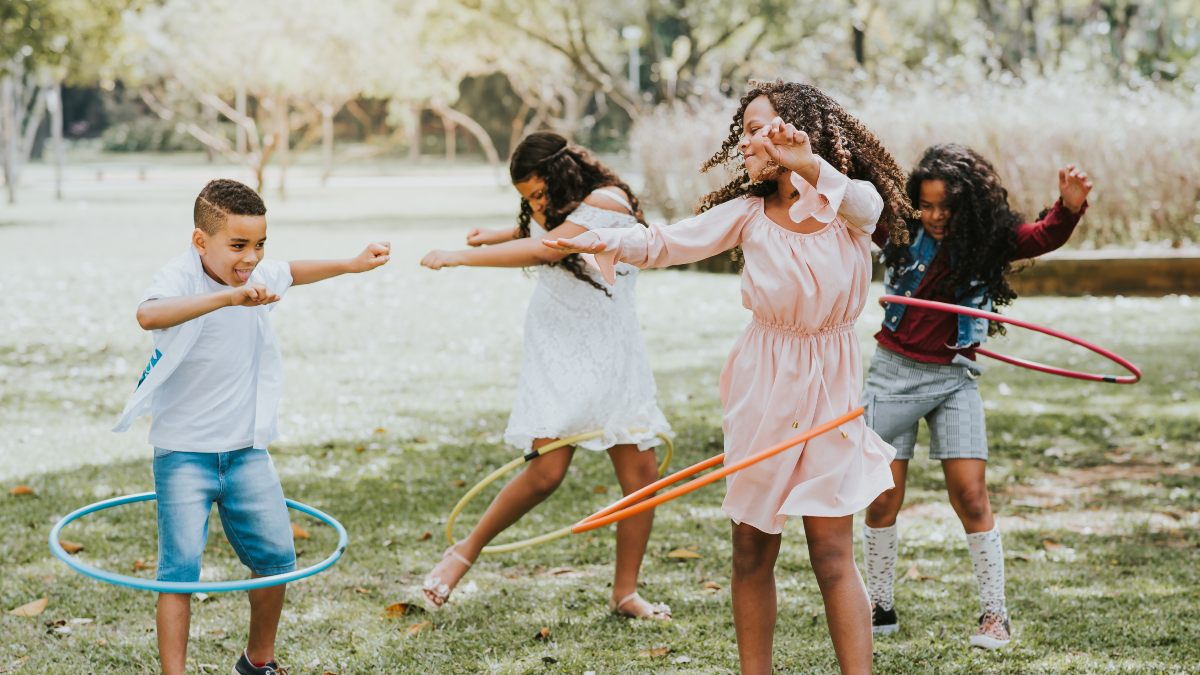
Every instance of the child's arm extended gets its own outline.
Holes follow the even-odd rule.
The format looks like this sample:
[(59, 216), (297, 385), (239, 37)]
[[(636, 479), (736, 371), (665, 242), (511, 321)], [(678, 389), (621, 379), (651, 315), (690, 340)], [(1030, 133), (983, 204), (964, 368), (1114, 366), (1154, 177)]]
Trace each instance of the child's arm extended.
[(696, 216), (666, 227), (659, 226), (620, 228), (601, 228), (589, 231), (569, 239), (546, 236), (544, 245), (559, 253), (593, 253), (604, 277), (611, 284), (616, 282), (614, 265), (617, 260), (642, 268), (662, 267), (699, 261), (740, 245), (745, 224), (751, 219), (752, 208), (746, 200), (737, 199), (720, 204)]
[(469, 246), (475, 247), (487, 245), (494, 245), (516, 240), (519, 236), (518, 227), (514, 227), (490, 229), (484, 228), (473, 228), (467, 233), (466, 242)]
[(159, 330), (173, 327), (227, 306), (253, 306), (269, 304), (279, 300), (279, 296), (271, 292), (264, 286), (257, 284), (248, 284), (242, 286), (205, 294), (152, 298), (139, 305), (136, 315), (139, 325), (145, 330)]
[(302, 260), (289, 262), (293, 286), (313, 283), (346, 273), (359, 273), (372, 270), (388, 262), (390, 258), (390, 244), (386, 242), (372, 242), (358, 256), (349, 259), (335, 260)]
[(1040, 221), (1019, 225), (1016, 232), (1017, 249), (1014, 259), (1024, 259), (1039, 256), (1059, 248), (1067, 242), (1086, 209), (1086, 198), (1093, 186), (1086, 173), (1079, 169), (1071, 163), (1058, 171), (1060, 199)]
[[(542, 238), (526, 237), (480, 248), (453, 251), (437, 250), (429, 252), (421, 261), (421, 265), (431, 269), (437, 270), (443, 267), (466, 266), (516, 268), (556, 262), (570, 254), (552, 250), (542, 244)], [(567, 221), (556, 227), (545, 235), (546, 240), (561, 237), (573, 237), (587, 231), (583, 226)]]

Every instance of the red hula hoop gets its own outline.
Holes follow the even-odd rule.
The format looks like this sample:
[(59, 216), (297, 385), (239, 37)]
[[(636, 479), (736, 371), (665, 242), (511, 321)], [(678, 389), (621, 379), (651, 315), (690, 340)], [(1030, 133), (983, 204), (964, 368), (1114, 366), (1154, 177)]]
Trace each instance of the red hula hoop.
[(1103, 375), (1071, 370), (997, 353), (983, 348), (977, 348), (976, 352), (994, 359), (1014, 365), (1045, 373), (1083, 380), (1121, 384), (1133, 384), (1141, 379), (1141, 370), (1128, 360), (1107, 349), (1066, 333), (1019, 319), (973, 308), (923, 299), (890, 295), (883, 295), (880, 301), (943, 311), (1005, 323), (1048, 335), (1085, 348), (1106, 358), (1129, 371), (1132, 375)]

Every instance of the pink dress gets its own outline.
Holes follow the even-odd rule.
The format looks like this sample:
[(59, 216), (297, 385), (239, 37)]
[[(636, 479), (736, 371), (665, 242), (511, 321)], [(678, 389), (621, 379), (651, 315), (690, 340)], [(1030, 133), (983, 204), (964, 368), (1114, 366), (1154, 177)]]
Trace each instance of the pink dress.
[[(870, 182), (851, 180), (820, 158), (820, 173), (816, 188), (794, 175), (792, 180), (802, 196), (788, 214), (797, 224), (811, 218), (826, 226), (808, 235), (787, 230), (766, 217), (762, 197), (740, 197), (669, 227), (592, 230), (605, 241), (608, 251), (595, 256), (603, 268), (616, 258), (642, 268), (671, 266), (700, 260), (741, 245), (743, 253), (742, 300), (754, 317), (728, 357), (720, 378), (726, 465), (744, 458), (858, 407), (863, 378), (860, 348), (852, 326), (866, 303), (871, 275), (870, 238), (884, 203)], [(766, 533), (780, 533), (789, 516), (846, 516), (862, 509), (893, 484), (889, 466), (896, 452), (858, 417), (832, 431), (729, 476), (723, 508), (734, 522), (748, 524)]]

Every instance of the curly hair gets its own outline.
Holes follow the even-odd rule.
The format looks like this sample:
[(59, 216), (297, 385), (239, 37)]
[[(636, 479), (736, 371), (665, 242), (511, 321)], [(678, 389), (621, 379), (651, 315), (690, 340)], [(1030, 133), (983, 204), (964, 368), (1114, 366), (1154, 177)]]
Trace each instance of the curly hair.
[[(620, 188), (629, 196), (635, 218), (645, 226), (645, 219), (637, 197), (628, 185), (611, 170), (592, 156), (586, 149), (571, 143), (564, 136), (551, 132), (535, 132), (524, 138), (513, 152), (509, 168), (511, 181), (515, 184), (526, 181), (536, 176), (545, 181), (548, 204), (545, 210), (545, 229), (550, 230), (562, 224), (570, 213), (576, 209), (591, 192), (599, 188), (613, 186)], [(611, 293), (588, 273), (584, 262), (578, 255), (573, 254), (549, 265), (560, 265), (568, 270), (578, 279), (611, 297)], [(533, 212), (528, 200), (522, 198), (518, 220), (519, 237), (529, 237)]]
[(266, 214), (266, 206), (258, 193), (243, 183), (229, 179), (215, 179), (206, 184), (197, 197), (194, 206), (194, 226), (210, 235), (217, 234), (224, 226), (227, 215), (248, 215), (257, 216)]
[[(942, 281), (940, 291), (949, 294), (975, 280), (983, 282), (987, 293), (995, 306), (1009, 305), (1017, 296), (1005, 277), (1012, 269), (1011, 262), (1017, 250), (1016, 228), (1023, 222), (1023, 217), (1009, 206), (1008, 195), (993, 165), (973, 150), (960, 144), (937, 144), (927, 149), (907, 180), (906, 191), (913, 207), (919, 206), (921, 184), (926, 181), (938, 180), (943, 182), (950, 214), (942, 246), (946, 248), (952, 262), (949, 275)], [(908, 248), (890, 244), (883, 249), (883, 261), (895, 272), (910, 263)], [(922, 225), (915, 217), (905, 225), (913, 237)], [(988, 334), (1004, 333), (1003, 326), (992, 321)]]
[(765, 197), (777, 191), (778, 183), (773, 180), (759, 182), (751, 181), (738, 148), (743, 134), (742, 120), (748, 105), (761, 96), (766, 96), (780, 117), (808, 134), (813, 151), (850, 178), (870, 181), (885, 201), (879, 222), (888, 228), (891, 241), (906, 244), (908, 232), (903, 223), (914, 214), (903, 192), (905, 175), (894, 158), (871, 131), (826, 93), (811, 85), (776, 80), (772, 82), (750, 81), (750, 88), (741, 99), (730, 125), (729, 134), (718, 151), (701, 166), (703, 173), (719, 165), (738, 164), (735, 176), (729, 183), (703, 197), (695, 210), (699, 213), (743, 195)]

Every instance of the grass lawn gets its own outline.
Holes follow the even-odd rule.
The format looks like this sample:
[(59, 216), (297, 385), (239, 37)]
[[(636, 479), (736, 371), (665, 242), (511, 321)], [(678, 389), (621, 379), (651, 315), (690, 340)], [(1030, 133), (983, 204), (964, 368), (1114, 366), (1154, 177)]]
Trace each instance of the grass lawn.
[[(290, 587), (279, 642), (280, 659), (295, 673), (501, 673), (734, 672), (737, 665), (729, 598), (729, 525), (719, 508), (724, 489), (716, 485), (660, 507), (643, 574), (645, 597), (671, 604), (677, 620), (667, 625), (620, 620), (605, 612), (613, 555), (611, 528), (479, 561), (443, 612), (388, 615), (389, 604), (420, 601), (419, 582), (444, 548), (444, 519), (462, 491), (516, 453), (499, 443), (519, 366), (522, 314), (533, 280), (514, 270), (421, 270), (415, 263), (428, 248), (456, 246), (469, 225), (510, 223), (516, 199), (485, 170), (403, 169), (381, 177), (344, 176), (322, 189), (299, 170), (288, 201), (267, 194), (273, 258), (350, 256), (371, 239), (391, 239), (395, 260), (376, 273), (297, 288), (274, 318), (284, 346), (287, 383), (281, 425), (287, 437), (271, 448), (288, 496), (334, 514), (351, 532), (350, 549), (334, 569)], [(971, 652), (965, 644), (978, 612), (962, 531), (946, 500), (940, 470), (919, 451), (910, 473), (896, 594), (902, 632), (875, 645), (879, 672), (1197, 672), (1200, 668), (1200, 430), (1196, 304), (1187, 296), (1158, 299), (1026, 298), (1007, 312), (1093, 339), (1140, 364), (1145, 380), (1129, 387), (1047, 377), (994, 362), (982, 380), (992, 444), (990, 487), (1005, 539), (1015, 644), (1000, 653)], [(0, 610), (48, 597), (46, 612), (33, 618), (0, 614), (0, 673), (155, 672), (154, 595), (105, 585), (74, 574), (49, 554), (44, 538), (54, 521), (79, 505), (152, 487), (144, 423), (123, 436), (107, 432), (145, 361), (150, 341), (133, 320), (135, 298), (156, 268), (187, 243), (191, 199), (207, 177), (234, 173), (186, 163), (153, 169), (142, 183), (133, 164), (107, 165), (102, 183), (91, 168), (69, 175), (68, 202), (53, 203), (37, 170), (21, 204), (0, 209), (0, 381)], [(644, 274), (639, 283), (640, 311), (664, 410), (677, 431), (677, 468), (721, 451), (716, 375), (745, 320), (736, 277), (668, 271)], [(779, 672), (829, 672), (836, 668), (799, 522), (788, 527), (778, 570), (780, 605), (775, 658)], [(153, 506), (142, 504), (91, 517), (69, 528), (64, 537), (84, 545), (79, 557), (110, 569), (151, 576), (156, 552)], [(606, 458), (580, 453), (561, 489), (502, 538), (506, 541), (559, 528), (613, 500), (618, 488)], [(244, 642), (248, 615), (243, 594), (219, 594), (195, 603), (190, 663), (195, 672), (227, 672)], [(1013, 330), (993, 348), (1080, 368), (1109, 369), (1099, 358), (1045, 337)], [(245, 574), (214, 521), (204, 578), (234, 578)], [(297, 515), (310, 538), (297, 541), (303, 565), (323, 558), (336, 542), (330, 529)], [(882, 314), (872, 301), (857, 328), (867, 358)], [(472, 523), (494, 491), (481, 497), (459, 523)], [(699, 558), (668, 557), (677, 548), (693, 549)], [(33, 488), (32, 496), (7, 494), (18, 483)]]

